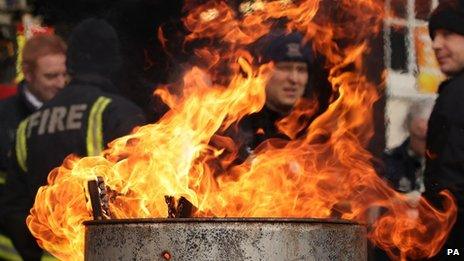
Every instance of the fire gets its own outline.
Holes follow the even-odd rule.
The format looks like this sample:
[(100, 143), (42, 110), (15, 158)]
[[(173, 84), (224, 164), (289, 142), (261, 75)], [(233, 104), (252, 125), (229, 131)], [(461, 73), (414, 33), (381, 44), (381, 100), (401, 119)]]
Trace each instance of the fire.
[[(301, 217), (320, 218), (337, 217), (366, 223), (369, 210), (375, 207), (381, 207), (385, 212), (370, 228), (370, 240), (387, 251), (392, 258), (399, 259), (429, 257), (438, 252), (456, 218), (456, 206), (450, 192), (443, 192), (445, 209), (439, 211), (430, 206), (425, 199), (419, 199), (417, 216), (408, 215), (411, 208), (405, 196), (396, 192), (378, 177), (372, 165), (372, 156), (365, 148), (373, 133), (372, 120), (372, 107), (379, 97), (378, 88), (363, 75), (362, 55), (369, 51), (366, 39), (379, 32), (382, 20), (382, 1), (366, 0), (337, 1), (337, 12), (315, 0), (302, 1), (261, 1), (256, 11), (240, 17), (223, 1), (210, 1), (203, 5), (191, 8), (183, 23), (191, 32), (186, 41), (202, 38), (220, 40), (222, 47), (197, 49), (199, 65), (194, 67), (184, 76), (182, 94), (172, 95), (168, 85), (155, 91), (172, 109), (156, 123), (136, 128), (131, 134), (111, 142), (101, 156), (80, 158), (69, 156), (62, 165), (50, 173), (47, 186), (41, 187), (26, 223), (42, 247), (60, 259), (69, 260), (82, 260), (84, 245), (84, 221), (91, 219), (91, 207), (85, 195), (87, 181), (101, 175), (110, 189), (116, 193), (110, 201), (111, 218), (133, 218), (166, 217), (168, 212), (164, 196), (185, 197), (196, 207), (195, 217)], [(237, 154), (237, 144), (222, 133), (248, 114), (259, 111), (265, 103), (265, 87), (273, 65), (252, 66), (254, 58), (243, 48), (269, 31), (272, 19), (287, 18), (286, 29), (303, 31), (306, 40), (311, 40), (315, 49), (327, 58), (325, 67), (330, 68), (329, 80), (333, 87), (334, 96), (327, 111), (314, 120), (309, 127), (296, 122), (300, 115), (312, 115), (318, 104), (302, 101), (293, 114), (279, 123), (279, 128), (293, 138), (298, 131), (305, 131), (304, 138), (288, 141), (270, 140), (260, 145), (249, 159), (237, 166), (230, 166)], [(232, 76), (223, 79), (217, 71), (224, 64), (228, 65)], [(166, 44), (161, 29), (158, 34)], [(349, 19), (351, 23), (343, 22), (343, 18)]]

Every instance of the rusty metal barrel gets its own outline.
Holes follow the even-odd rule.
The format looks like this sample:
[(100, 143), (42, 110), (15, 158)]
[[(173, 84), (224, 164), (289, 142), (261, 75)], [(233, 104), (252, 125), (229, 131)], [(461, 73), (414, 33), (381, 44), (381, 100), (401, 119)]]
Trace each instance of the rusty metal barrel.
[(270, 219), (260, 218), (226, 219), (214, 218), (208, 219), (188, 218), (184, 219), (145, 219), (88, 221), (84, 223), (86, 228), (85, 243), (85, 261), (104, 260), (216, 260), (312, 260), (316, 261), (331, 260), (341, 260), (360, 261), (367, 260), (367, 247), (366, 226), (349, 221), (317, 219)]

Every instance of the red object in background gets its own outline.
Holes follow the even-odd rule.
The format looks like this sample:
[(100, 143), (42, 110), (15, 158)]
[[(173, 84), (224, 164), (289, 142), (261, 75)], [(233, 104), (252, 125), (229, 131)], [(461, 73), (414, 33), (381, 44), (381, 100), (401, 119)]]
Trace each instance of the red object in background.
[[(54, 34), (54, 28), (52, 27), (35, 25), (35, 26), (30, 27), (30, 28), (32, 35), (49, 34)], [(23, 24), (21, 23), (16, 26), (17, 32), (17, 33), (22, 34), (24, 34), (25, 28)]]
[(6, 99), (7, 98), (16, 94), (17, 90), (17, 87), (14, 85), (10, 85), (0, 84), (0, 100)]

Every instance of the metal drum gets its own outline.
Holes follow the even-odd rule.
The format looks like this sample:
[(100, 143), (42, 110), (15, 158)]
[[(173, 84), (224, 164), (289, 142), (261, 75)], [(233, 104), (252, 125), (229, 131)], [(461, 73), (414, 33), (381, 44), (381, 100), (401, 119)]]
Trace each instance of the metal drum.
[(197, 261), (204, 260), (310, 260), (316, 261), (329, 260), (345, 260), (350, 261), (367, 260), (367, 246), (366, 227), (353, 222), (338, 220), (304, 219), (272, 219), (262, 218), (224, 219), (220, 218), (208, 219), (186, 218), (188, 219), (142, 219), (91, 221), (85, 222), (86, 229), (85, 244), (85, 260), (91, 261), (104, 260), (193, 260)]

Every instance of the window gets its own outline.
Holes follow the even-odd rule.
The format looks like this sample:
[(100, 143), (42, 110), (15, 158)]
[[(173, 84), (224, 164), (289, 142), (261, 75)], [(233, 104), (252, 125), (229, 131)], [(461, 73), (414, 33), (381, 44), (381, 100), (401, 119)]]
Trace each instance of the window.
[(387, 120), (387, 128), (386, 132), (387, 148), (392, 148), (401, 144), (408, 134), (403, 127), (404, 118), (412, 101), (426, 97), (434, 96), (433, 91), (441, 80), (433, 82), (429, 79), (437, 79), (435, 73), (439, 73), (431, 46), (431, 41), (428, 35), (428, 27), (427, 20), (430, 13), (438, 4), (438, 0), (385, 0), (385, 8), (387, 16), (384, 21), (384, 56), (387, 73), (387, 104), (385, 110), (385, 117)]
[(427, 20), (431, 10), (438, 5), (438, 0), (385, 0), (386, 17), (384, 23), (385, 61), (386, 68), (388, 72), (387, 87), (390, 95), (408, 96), (418, 94), (417, 79), (419, 73), (416, 47), (423, 48), (423, 46), (416, 46), (417, 39), (423, 35), (427, 28)]

